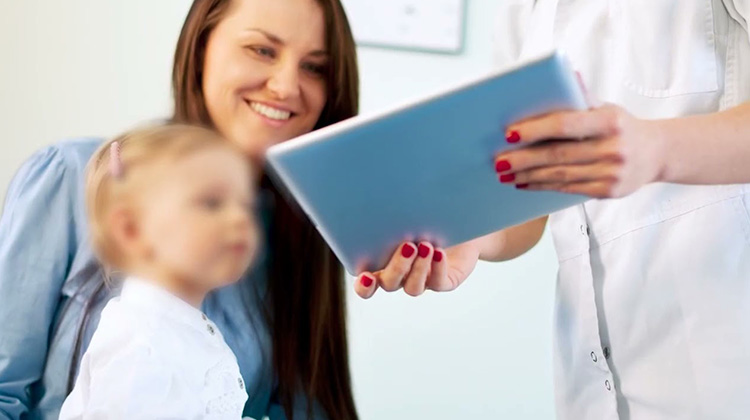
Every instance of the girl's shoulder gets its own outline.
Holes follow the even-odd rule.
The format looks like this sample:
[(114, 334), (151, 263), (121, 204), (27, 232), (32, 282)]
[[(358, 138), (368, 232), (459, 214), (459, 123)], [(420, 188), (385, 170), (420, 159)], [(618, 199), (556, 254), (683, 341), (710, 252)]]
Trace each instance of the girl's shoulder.
[[(158, 353), (162, 350), (174, 347), (174, 341), (180, 337), (170, 326), (169, 317), (165, 317), (161, 311), (154, 310), (141, 303), (136, 303), (123, 297), (121, 293), (110, 299), (102, 310), (98, 326), (91, 343), (91, 347), (101, 347), (108, 351), (131, 342), (146, 343), (149, 350)], [(168, 358), (169, 354), (162, 354), (163, 357)]]
[(120, 297), (114, 297), (107, 303), (102, 311), (98, 325), (87, 351), (91, 358), (107, 360), (111, 358), (129, 357), (128, 354), (138, 354), (147, 355), (152, 361), (164, 364), (169, 360), (167, 355), (160, 354), (158, 342), (160, 338), (154, 328), (153, 324), (149, 318), (129, 305), (123, 303)]

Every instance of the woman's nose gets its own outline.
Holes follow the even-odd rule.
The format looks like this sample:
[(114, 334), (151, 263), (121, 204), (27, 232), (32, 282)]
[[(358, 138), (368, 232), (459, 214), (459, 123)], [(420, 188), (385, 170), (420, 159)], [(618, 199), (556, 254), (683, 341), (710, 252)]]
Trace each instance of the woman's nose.
[(300, 95), (299, 75), (299, 71), (296, 65), (281, 63), (275, 70), (268, 81), (268, 88), (274, 95), (276, 99), (283, 100), (294, 99)]

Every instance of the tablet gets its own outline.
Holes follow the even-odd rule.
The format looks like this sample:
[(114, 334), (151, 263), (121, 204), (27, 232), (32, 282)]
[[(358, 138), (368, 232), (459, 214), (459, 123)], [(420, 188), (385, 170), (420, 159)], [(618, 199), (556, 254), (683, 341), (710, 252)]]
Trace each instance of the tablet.
[(356, 117), (313, 132), (270, 148), (266, 157), (273, 175), (286, 189), (312, 221), (350, 274), (383, 268), (402, 241), (428, 241), (445, 248), (584, 202), (587, 197), (551, 192), (520, 191), (499, 181), (493, 165), (496, 154), (511, 146), (505, 140), (505, 129), (510, 122), (554, 111), (586, 109), (586, 100), (575, 75), (563, 54), (556, 52), (540, 59), (447, 89), (419, 100), (371, 115)]

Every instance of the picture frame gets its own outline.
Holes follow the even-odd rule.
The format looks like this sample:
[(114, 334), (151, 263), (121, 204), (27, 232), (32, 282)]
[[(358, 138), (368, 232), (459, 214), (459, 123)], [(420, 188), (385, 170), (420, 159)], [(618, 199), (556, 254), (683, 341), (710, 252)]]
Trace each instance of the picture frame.
[(465, 42), (467, 7), (468, 0), (342, 0), (350, 20), (355, 39), (360, 46), (448, 54), (459, 54), (463, 52)]

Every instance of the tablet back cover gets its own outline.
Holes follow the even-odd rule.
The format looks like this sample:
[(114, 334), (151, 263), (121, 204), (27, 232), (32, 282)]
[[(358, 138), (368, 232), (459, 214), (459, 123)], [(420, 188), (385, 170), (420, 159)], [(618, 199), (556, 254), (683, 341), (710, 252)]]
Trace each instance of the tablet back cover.
[(552, 192), (517, 191), (513, 186), (501, 185), (494, 169), (494, 155), (510, 146), (505, 142), (505, 128), (509, 123), (528, 117), (555, 111), (587, 108), (584, 95), (565, 58), (557, 52), (539, 60), (444, 91), (436, 95), (374, 115), (354, 118), (272, 147), (267, 154), (273, 174), (280, 179), (315, 224), (350, 274), (356, 274), (360, 269), (377, 270), (384, 266), (399, 243), (405, 240), (428, 240), (444, 248), (586, 201), (586, 197)]

